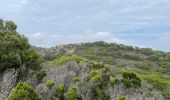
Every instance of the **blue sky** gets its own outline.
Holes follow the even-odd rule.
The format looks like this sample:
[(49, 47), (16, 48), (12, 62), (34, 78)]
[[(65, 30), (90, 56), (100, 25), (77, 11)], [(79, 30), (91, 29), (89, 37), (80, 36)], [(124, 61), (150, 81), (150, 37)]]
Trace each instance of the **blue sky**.
[(103, 40), (109, 42), (114, 42), (126, 44), (131, 45), (135, 45), (141, 47), (150, 47), (154, 49), (159, 50), (170, 51), (170, 0), (1, 0), (0, 7), (0, 18), (7, 20), (13, 20), (18, 26), (18, 31), (28, 37), (30, 41), (30, 43), (37, 46), (48, 47), (54, 46), (58, 44), (62, 44), (84, 42), (89, 42)]

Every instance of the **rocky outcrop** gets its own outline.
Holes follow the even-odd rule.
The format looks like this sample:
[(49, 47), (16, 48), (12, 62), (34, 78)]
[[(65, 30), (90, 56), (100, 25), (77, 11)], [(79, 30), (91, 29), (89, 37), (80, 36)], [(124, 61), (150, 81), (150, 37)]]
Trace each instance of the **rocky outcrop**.
[(18, 75), (17, 71), (13, 68), (9, 68), (11, 69), (6, 69), (5, 72), (3, 72), (1, 79), (2, 77), (1, 81), (2, 80), (0, 83), (1, 83), (0, 86), (1, 84), (0, 89), (0, 100), (7, 100), (11, 90), (13, 87), (14, 86), (16, 85)]

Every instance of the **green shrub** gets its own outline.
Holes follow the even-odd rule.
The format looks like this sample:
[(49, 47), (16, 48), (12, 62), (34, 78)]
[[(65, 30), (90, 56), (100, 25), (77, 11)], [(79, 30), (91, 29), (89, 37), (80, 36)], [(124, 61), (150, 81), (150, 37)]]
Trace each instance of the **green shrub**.
[(167, 80), (160, 77), (159, 76), (152, 73), (148, 74), (150, 75), (145, 74), (141, 74), (140, 77), (146, 80), (151, 84), (152, 84), (152, 86), (158, 90), (163, 91), (169, 88), (167, 87), (170, 87), (170, 81)]
[(127, 66), (125, 65), (127, 64), (121, 63), (117, 66), (121, 68)]
[(33, 50), (32, 49), (29, 43), (27, 38), (25, 36), (21, 35), (16, 31), (17, 27), (17, 26), (14, 22), (10, 21), (5, 21), (1, 19), (0, 26), (0, 71), (5, 70), (7, 68), (20, 68), (20, 66), (26, 66), (28, 68), (32, 68), (36, 69), (40, 66), (39, 57), (38, 53)]
[(77, 61), (79, 63), (80, 62), (84, 62), (89, 61), (87, 59), (80, 57), (76, 55), (64, 55), (60, 57), (59, 57), (52, 61), (51, 62), (52, 65), (59, 66), (67, 62), (72, 61)]
[(91, 79), (92, 81), (97, 82), (101, 82), (102, 80), (101, 76), (99, 75), (94, 75)]
[(128, 88), (132, 87), (131, 82), (129, 79), (122, 79), (122, 83)]
[(153, 95), (151, 91), (147, 91), (146, 96), (149, 97), (153, 97)]
[(75, 82), (80, 81), (80, 77), (76, 76), (78, 77), (73, 77), (72, 81), (73, 80)]
[(148, 70), (152, 69), (152, 65), (148, 63), (144, 63), (146, 62), (138, 64), (137, 63), (137, 68), (144, 70)]
[(103, 62), (107, 64), (114, 65), (116, 64), (115, 59), (114, 61), (113, 57), (109, 56), (105, 58)]
[(141, 48), (140, 51), (142, 54), (148, 55), (152, 55), (154, 53), (151, 48)]
[(119, 100), (126, 100), (126, 97), (122, 96), (121, 97), (120, 95)]
[(121, 52), (121, 57), (123, 57), (123, 58), (137, 61), (143, 60), (144, 59), (139, 56), (140, 55), (134, 54), (132, 54), (123, 52), (122, 54)]
[(58, 96), (60, 100), (64, 100), (64, 88), (65, 88), (64, 84), (62, 84), (58, 85), (55, 89), (55, 93), (57, 96), (57, 98)]
[(105, 65), (101, 62), (97, 62), (93, 61), (92, 63), (91, 61), (91, 68), (94, 69), (100, 69), (105, 67)]
[(168, 92), (162, 92), (162, 95), (168, 100), (170, 100), (170, 91)]
[(136, 87), (141, 87), (141, 79), (138, 77), (137, 76), (135, 73), (131, 72), (123, 72), (122, 77), (123, 75), (123, 77), (122, 81), (124, 85), (128, 88), (133, 86)]
[(110, 81), (109, 79), (111, 85), (114, 85), (119, 82), (119, 79), (117, 78), (110, 77)]
[(46, 85), (49, 89), (54, 85), (54, 81), (48, 81), (47, 80)]
[(41, 100), (37, 93), (31, 86), (24, 82), (21, 82), (17, 84), (17, 86), (12, 89), (12, 92), (10, 97), (8, 98), (11, 100)]
[(90, 96), (91, 99), (89, 100), (110, 100), (110, 96), (106, 94), (104, 90), (102, 89), (100, 85), (94, 85), (93, 87), (92, 85), (91, 91), (91, 95), (90, 93), (91, 97)]
[(38, 81), (40, 82), (46, 75), (46, 72), (44, 71), (38, 71), (37, 73), (36, 71), (36, 76)]
[(64, 86), (65, 88), (64, 84), (61, 84), (57, 86), (55, 90), (57, 92), (55, 93), (60, 93), (64, 92)]
[(78, 96), (76, 88), (70, 88), (67, 93), (68, 99), (69, 100), (78, 100)]

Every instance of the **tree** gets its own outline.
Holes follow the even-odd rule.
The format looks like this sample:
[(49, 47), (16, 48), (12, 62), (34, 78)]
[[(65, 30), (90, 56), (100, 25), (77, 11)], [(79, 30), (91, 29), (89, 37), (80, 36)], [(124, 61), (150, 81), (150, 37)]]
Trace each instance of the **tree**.
[(12, 21), (5, 21), (5, 30), (12, 31), (16, 30), (17, 29), (17, 25)]
[(21, 35), (17, 32), (16, 31), (17, 26), (11, 21), (6, 21), (0, 20), (0, 26), (4, 26), (0, 28), (0, 71), (5, 69), (8, 68), (20, 68), (18, 67), (25, 65), (23, 66), (29, 67), (31, 65), (32, 65), (31, 67), (38, 67), (40, 63), (38, 59), (39, 59), (39, 57), (37, 53), (33, 50), (31, 48), (29, 44), (28, 40), (25, 36)]
[(2, 19), (0, 19), (0, 29), (3, 29), (4, 27), (4, 23)]

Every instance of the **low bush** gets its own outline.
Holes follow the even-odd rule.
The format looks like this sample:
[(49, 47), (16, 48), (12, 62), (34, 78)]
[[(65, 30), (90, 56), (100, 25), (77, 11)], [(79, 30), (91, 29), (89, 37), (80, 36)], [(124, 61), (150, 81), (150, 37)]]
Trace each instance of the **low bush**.
[(9, 100), (41, 100), (39, 96), (35, 90), (28, 84), (24, 82), (21, 82), (17, 84), (17, 86), (12, 89), (12, 92), (10, 98), (9, 96)]
[(57, 92), (55, 93), (60, 93), (64, 92), (64, 86), (65, 88), (64, 84), (61, 84), (57, 86), (55, 90)]
[(94, 69), (100, 69), (105, 67), (105, 65), (101, 62), (97, 62), (93, 61), (92, 63), (91, 61), (91, 68)]
[(65, 88), (64, 84), (62, 84), (58, 85), (55, 89), (55, 93), (56, 95), (59, 99), (60, 100), (64, 100), (65, 96), (64, 98), (64, 88)]
[(38, 81), (40, 82), (46, 75), (46, 72), (44, 71), (38, 71), (37, 73), (36, 71), (36, 76)]
[(120, 95), (119, 100), (126, 100), (126, 97), (125, 96), (121, 96)]
[(110, 80), (109, 81), (111, 85), (114, 85), (118, 83), (119, 81), (119, 79), (117, 78), (110, 77)]
[(76, 76), (78, 77), (73, 77), (72, 80), (73, 81), (75, 82), (80, 81), (80, 77)]
[(110, 100), (110, 96), (105, 93), (105, 91), (101, 88), (102, 87), (98, 85), (94, 85), (91, 89), (91, 98), (90, 96), (91, 99), (89, 100)]
[(67, 93), (68, 99), (69, 100), (78, 100), (79, 97), (78, 96), (76, 88), (70, 88)]
[(84, 62), (89, 61), (87, 59), (80, 57), (76, 55), (64, 55), (62, 56), (61, 56), (52, 61), (51, 62), (52, 65), (59, 66), (70, 61), (77, 61), (79, 63), (80, 62)]
[(123, 72), (122, 77), (123, 75), (123, 77), (122, 81), (124, 85), (128, 88), (133, 86), (136, 87), (141, 87), (141, 79), (138, 77), (137, 76), (135, 73), (131, 72)]
[(99, 75), (94, 75), (91, 79), (92, 81), (97, 82), (101, 82), (102, 80), (101, 76)]
[(138, 64), (137, 63), (137, 68), (144, 70), (148, 70), (152, 69), (152, 65), (148, 63), (143, 63), (145, 62)]
[(54, 81), (48, 81), (47, 80), (46, 85), (49, 89), (54, 85)]
[(147, 91), (146, 94), (147, 97), (153, 97), (153, 95), (151, 91)]
[(146, 80), (151, 84), (152, 84), (153, 88), (156, 88), (157, 90), (164, 91), (169, 88), (167, 87), (170, 87), (170, 81), (169, 81), (158, 76), (153, 74), (149, 75), (145, 74), (141, 74), (140, 77)]

